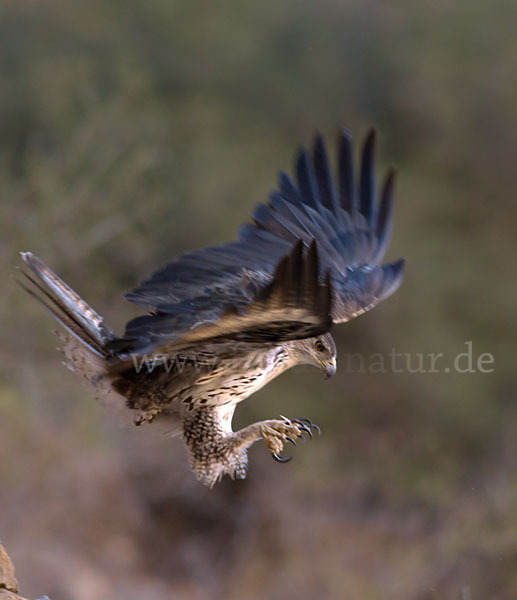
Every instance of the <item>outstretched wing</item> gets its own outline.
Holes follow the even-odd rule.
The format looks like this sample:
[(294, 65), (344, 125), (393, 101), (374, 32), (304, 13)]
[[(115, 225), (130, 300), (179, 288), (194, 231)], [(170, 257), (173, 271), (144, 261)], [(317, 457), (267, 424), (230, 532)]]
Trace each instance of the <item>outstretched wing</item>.
[(243, 225), (238, 234), (238, 241), (185, 254), (154, 274), (126, 296), (128, 300), (152, 309), (152, 314), (136, 318), (127, 324), (125, 338), (111, 346), (114, 351), (167, 351), (216, 338), (254, 342), (279, 342), (318, 335), (328, 330), (332, 321), (344, 322), (368, 310), (395, 290), (401, 282), (403, 261), (379, 267), (387, 245), (390, 230), (394, 175), (390, 172), (383, 186), (379, 204), (375, 199), (374, 170), (374, 133), (369, 134), (364, 145), (358, 186), (353, 173), (351, 138), (344, 131), (339, 140), (337, 189), (333, 181), (325, 147), (321, 135), (316, 137), (312, 157), (302, 148), (295, 162), (296, 182), (284, 173), (280, 174), (278, 189), (270, 194), (269, 203), (258, 205), (253, 214), (253, 223)]
[(334, 294), (332, 314), (333, 323), (344, 322), (370, 309), (397, 289), (402, 279), (404, 264), (402, 260), (379, 267), (387, 246), (391, 228), (394, 172), (390, 170), (383, 184), (379, 202), (376, 201), (374, 162), (375, 135), (372, 129), (365, 140), (358, 181), (354, 178), (351, 139), (347, 131), (341, 133), (338, 145), (338, 170), (337, 187), (333, 180), (324, 141), (319, 134), (315, 139), (312, 155), (303, 149), (299, 151), (295, 165), (296, 183), (285, 173), (280, 173), (278, 189), (270, 194), (269, 203), (258, 205), (253, 214), (254, 225), (243, 226), (239, 238), (252, 246), (260, 243), (272, 234), (292, 244), (301, 239), (307, 245), (313, 238), (317, 241), (321, 256), (320, 267), (322, 271), (329, 271)]
[[(231, 341), (264, 344), (315, 336), (328, 331), (331, 326), (331, 306), (332, 292), (329, 275), (320, 281), (317, 245), (313, 240), (306, 252), (301, 239), (292, 248), (290, 253), (280, 260), (269, 276), (267, 269), (260, 272), (240, 269), (228, 269), (225, 277), (220, 277), (217, 290), (213, 287), (208, 292), (209, 278), (197, 281), (197, 296), (172, 303), (167, 295), (162, 298), (157, 294), (156, 313), (135, 318), (127, 324), (125, 337), (108, 344), (108, 349), (119, 354), (152, 352), (169, 353), (211, 340)], [(212, 255), (231, 246), (202, 250), (208, 263)], [(238, 245), (232, 245), (232, 260), (239, 266)], [(182, 258), (176, 261), (181, 268)], [(267, 285), (262, 280), (267, 278)], [(174, 263), (165, 269), (173, 267)]]

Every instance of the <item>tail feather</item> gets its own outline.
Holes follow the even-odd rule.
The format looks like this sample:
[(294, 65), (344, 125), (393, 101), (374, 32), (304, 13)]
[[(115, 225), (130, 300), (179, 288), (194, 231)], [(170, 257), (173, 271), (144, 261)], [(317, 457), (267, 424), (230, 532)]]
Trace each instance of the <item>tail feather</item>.
[[(32, 288), (21, 281), (17, 280), (18, 284), (44, 307), (61, 325), (65, 329), (78, 341), (90, 351), (99, 357), (104, 359), (105, 355), (101, 348), (97, 345), (96, 341), (90, 338), (89, 334), (75, 322), (68, 313), (61, 309), (61, 305), (37, 281), (24, 271), (21, 271), (22, 275), (30, 282)], [(35, 292), (35, 288), (41, 294)]]
[[(30, 252), (25, 252), (21, 254), (23, 261), (31, 268), (36, 277), (22, 270), (21, 272), (26, 279), (25, 283), (19, 281), (21, 286), (44, 306), (65, 329), (84, 345), (101, 358), (106, 357), (105, 346), (108, 342), (116, 338), (115, 334), (105, 325), (103, 319), (42, 261)], [(26, 285), (28, 281), (30, 286)]]
[(104, 323), (102, 318), (46, 265), (31, 253), (27, 252), (21, 254), (24, 261), (30, 268), (32, 272), (20, 271), (25, 280), (18, 282), (25, 290), (49, 311), (64, 328), (66, 332), (55, 332), (62, 344), (60, 350), (64, 356), (64, 365), (84, 380), (97, 399), (124, 424), (130, 425), (133, 419), (133, 411), (127, 409), (126, 399), (115, 391), (112, 386), (112, 378), (109, 370), (110, 364), (117, 358), (106, 350), (106, 344), (118, 338)]

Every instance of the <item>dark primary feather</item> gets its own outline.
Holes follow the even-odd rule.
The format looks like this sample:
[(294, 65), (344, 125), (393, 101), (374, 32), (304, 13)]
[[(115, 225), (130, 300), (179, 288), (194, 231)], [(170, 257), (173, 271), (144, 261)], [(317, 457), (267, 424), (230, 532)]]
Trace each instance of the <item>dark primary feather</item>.
[(375, 135), (372, 129), (367, 137), (363, 148), (360, 175), (360, 211), (365, 217), (370, 227), (374, 218), (375, 200), (375, 182), (374, 165)]
[(291, 243), (296, 236), (307, 244), (314, 238), (319, 246), (322, 270), (329, 270), (334, 291), (334, 297), (332, 318), (334, 322), (346, 321), (371, 308), (396, 290), (402, 279), (403, 261), (383, 266), (378, 266), (384, 255), (390, 235), (394, 181), (394, 171), (389, 172), (382, 189), (380, 202), (376, 201), (374, 166), (375, 135), (372, 129), (365, 140), (357, 186), (353, 170), (351, 137), (346, 130), (341, 133), (338, 145), (338, 190), (334, 187), (327, 153), (322, 136), (316, 135), (312, 164), (306, 151), (300, 149), (295, 165), (297, 179), (294, 183), (284, 172), (279, 175), (279, 192), (271, 194), (269, 204), (260, 206), (253, 214), (256, 230), (246, 229), (246, 240), (251, 244), (260, 239), (260, 232), (269, 232)]
[(330, 167), (324, 142), (321, 134), (317, 134), (314, 145), (313, 158), (314, 166), (319, 192), (320, 199), (323, 205), (334, 213), (339, 218), (339, 209), (332, 179)]
[[(304, 149), (299, 150), (295, 163), (295, 181), (282, 171), (277, 189), (270, 194), (268, 204), (260, 204), (252, 214), (253, 222), (240, 228), (236, 242), (186, 253), (154, 274), (126, 296), (128, 300), (152, 309), (154, 313), (132, 320), (126, 327), (127, 348), (140, 351), (182, 345), (217, 338), (251, 341), (268, 340), (278, 342), (317, 335), (330, 327), (330, 321), (344, 322), (364, 312), (395, 291), (402, 279), (403, 261), (381, 266), (391, 227), (394, 174), (390, 171), (383, 185), (380, 202), (376, 201), (374, 170), (374, 131), (368, 134), (362, 152), (362, 160), (357, 180), (354, 174), (351, 136), (343, 130), (338, 145), (337, 186), (333, 178), (326, 148), (321, 134), (316, 136), (312, 156)], [(332, 291), (332, 305), (323, 298)], [(331, 314), (324, 315), (324, 306)]]
[(339, 140), (338, 155), (338, 163), (339, 167), (338, 171), (339, 185), (339, 194), (341, 207), (350, 214), (356, 208), (355, 203), (355, 187), (353, 165), (352, 139), (348, 131), (343, 130)]

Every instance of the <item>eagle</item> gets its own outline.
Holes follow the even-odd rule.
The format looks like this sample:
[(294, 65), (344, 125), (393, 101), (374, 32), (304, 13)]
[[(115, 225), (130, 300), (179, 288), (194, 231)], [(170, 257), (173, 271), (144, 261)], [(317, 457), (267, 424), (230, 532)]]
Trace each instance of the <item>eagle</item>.
[(404, 260), (381, 265), (391, 232), (394, 171), (390, 170), (377, 192), (374, 170), (375, 131), (369, 131), (362, 146), (360, 169), (354, 174), (352, 138), (346, 129), (338, 135), (337, 172), (334, 178), (323, 137), (317, 133), (311, 150), (300, 148), (295, 158), (294, 177), (280, 171), (277, 188), (269, 194), (268, 201), (255, 207), (251, 221), (239, 229), (236, 241), (184, 253), (124, 295), (128, 301), (146, 308), (147, 313), (128, 321), (123, 336), (118, 336), (90, 306), (33, 253), (23, 252), (23, 287), (57, 319), (63, 328), (59, 334), (66, 365), (87, 383), (101, 403), (130, 415), (136, 425), (160, 423), (164, 432), (182, 437), (194, 475), (210, 488), (225, 475), (244, 479), (248, 466), (247, 450), (255, 442), (262, 439), (276, 461), (285, 463), (293, 457), (283, 456), (284, 445), (320, 430), (309, 419), (282, 417), (256, 422), (234, 432), (231, 421), (237, 405), (286, 370), (297, 365), (314, 365), (328, 378), (336, 372), (336, 345), (330, 332), (332, 324), (346, 322), (367, 311), (394, 292), (402, 281)]

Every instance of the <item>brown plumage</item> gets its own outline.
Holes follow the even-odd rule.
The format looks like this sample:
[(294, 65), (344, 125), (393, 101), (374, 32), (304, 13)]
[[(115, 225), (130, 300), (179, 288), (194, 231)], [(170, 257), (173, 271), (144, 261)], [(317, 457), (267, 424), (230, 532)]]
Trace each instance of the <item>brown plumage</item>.
[(221, 476), (245, 477), (248, 447), (263, 438), (276, 461), (287, 461), (280, 454), (285, 444), (318, 428), (307, 419), (281, 419), (262, 421), (233, 433), (231, 423), (236, 405), (288, 368), (300, 364), (314, 364), (330, 377), (336, 370), (336, 346), (329, 332), (332, 323), (347, 321), (376, 305), (398, 287), (402, 278), (403, 262), (379, 266), (386, 248), (391, 221), (393, 174), (387, 175), (379, 204), (375, 200), (373, 160), (374, 136), (370, 133), (364, 145), (358, 187), (353, 174), (351, 140), (345, 131), (339, 139), (338, 190), (334, 186), (323, 140), (317, 135), (312, 156), (300, 149), (296, 163), (296, 183), (281, 172), (278, 190), (271, 193), (268, 204), (260, 204), (253, 213), (253, 223), (242, 227), (236, 242), (186, 253), (159, 271), (126, 295), (128, 299), (153, 311), (129, 322), (121, 338), (105, 325), (102, 318), (32, 253), (21, 253), (29, 268), (24, 285), (61, 323), (66, 331), (61, 334), (67, 365), (90, 385), (98, 399), (120, 412), (133, 413), (135, 423), (160, 423), (167, 432), (181, 434), (188, 450), (192, 470), (203, 483), (212, 486)]

